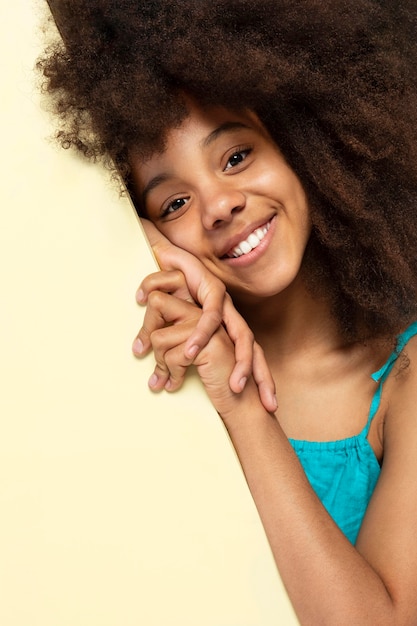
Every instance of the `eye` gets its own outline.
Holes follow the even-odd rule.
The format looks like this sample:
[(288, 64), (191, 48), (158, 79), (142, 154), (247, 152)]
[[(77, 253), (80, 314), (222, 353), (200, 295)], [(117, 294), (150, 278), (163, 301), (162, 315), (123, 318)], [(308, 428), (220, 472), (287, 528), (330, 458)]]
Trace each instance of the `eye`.
[(168, 217), (178, 211), (188, 202), (188, 198), (176, 198), (163, 207), (161, 214), (162, 219), (163, 218)]
[(252, 149), (250, 148), (242, 148), (232, 153), (228, 159), (224, 171), (227, 171), (241, 164), (247, 157), (251, 153)]

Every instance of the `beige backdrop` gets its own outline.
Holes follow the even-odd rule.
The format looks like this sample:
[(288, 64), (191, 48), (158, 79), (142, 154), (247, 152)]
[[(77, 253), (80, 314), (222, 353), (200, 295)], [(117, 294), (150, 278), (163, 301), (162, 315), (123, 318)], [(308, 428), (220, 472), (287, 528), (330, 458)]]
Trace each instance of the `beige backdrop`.
[(0, 330), (0, 418), (0, 623), (5, 626), (261, 626), (296, 623), (277, 574), (257, 514), (239, 466), (218, 417), (206, 399), (197, 380), (189, 380), (183, 392), (152, 396), (145, 384), (152, 370), (152, 358), (137, 362), (129, 350), (143, 313), (136, 305), (133, 296), (142, 276), (154, 269), (153, 261), (128, 200), (121, 200), (105, 173), (47, 142), (51, 122), (40, 108), (32, 70), (40, 40), (39, 23), (42, 12), (35, 0), (2, 0), (0, 11), (2, 75), (1, 114), (2, 164), (0, 250), (1, 283)]

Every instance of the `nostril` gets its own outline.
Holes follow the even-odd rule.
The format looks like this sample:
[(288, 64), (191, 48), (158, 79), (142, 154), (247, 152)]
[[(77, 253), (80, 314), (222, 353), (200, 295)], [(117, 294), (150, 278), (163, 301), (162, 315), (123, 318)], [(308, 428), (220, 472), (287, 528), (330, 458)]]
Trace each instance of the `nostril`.
[(222, 218), (218, 218), (214, 220), (211, 224), (211, 228), (215, 229), (219, 227), (226, 222), (229, 222), (232, 216), (237, 213), (241, 211), (243, 208), (243, 206), (236, 206), (231, 209), (230, 208), (227, 217), (226, 214), (222, 220)]
[(201, 209), (202, 221), (207, 229), (216, 229), (232, 220), (234, 216), (245, 208), (246, 203), (246, 199), (243, 193), (235, 189), (231, 189), (224, 186), (218, 189), (215, 185), (209, 188), (206, 196), (201, 200)]

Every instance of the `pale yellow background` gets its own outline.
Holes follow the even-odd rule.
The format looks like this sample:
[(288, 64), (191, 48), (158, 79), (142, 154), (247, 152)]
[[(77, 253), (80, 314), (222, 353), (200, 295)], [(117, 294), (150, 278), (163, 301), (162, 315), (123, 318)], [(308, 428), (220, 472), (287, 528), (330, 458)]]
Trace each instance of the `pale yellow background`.
[(120, 200), (116, 189), (99, 169), (59, 149), (45, 139), (51, 132), (49, 117), (41, 112), (32, 69), (39, 45), (39, 5), (33, 0), (1, 0), (1, 105), (0, 352), (0, 620), (1, 626), (255, 626), (290, 625), (296, 622), (274, 566), (257, 514), (233, 451), (218, 418), (196, 380), (190, 380), (181, 394), (152, 396), (145, 385), (153, 367), (151, 357), (140, 363), (131, 356), (130, 347), (143, 313), (134, 302), (134, 293), (141, 277), (155, 267), (128, 200)]

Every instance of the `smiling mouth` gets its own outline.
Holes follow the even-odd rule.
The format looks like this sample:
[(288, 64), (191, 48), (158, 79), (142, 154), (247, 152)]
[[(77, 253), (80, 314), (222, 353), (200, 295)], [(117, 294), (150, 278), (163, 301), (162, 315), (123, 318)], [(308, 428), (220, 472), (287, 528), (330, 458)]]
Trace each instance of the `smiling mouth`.
[(223, 258), (237, 258), (249, 253), (259, 245), (267, 233), (271, 225), (270, 221), (268, 223), (261, 227), (254, 230), (246, 239), (242, 241), (236, 246), (227, 253)]

